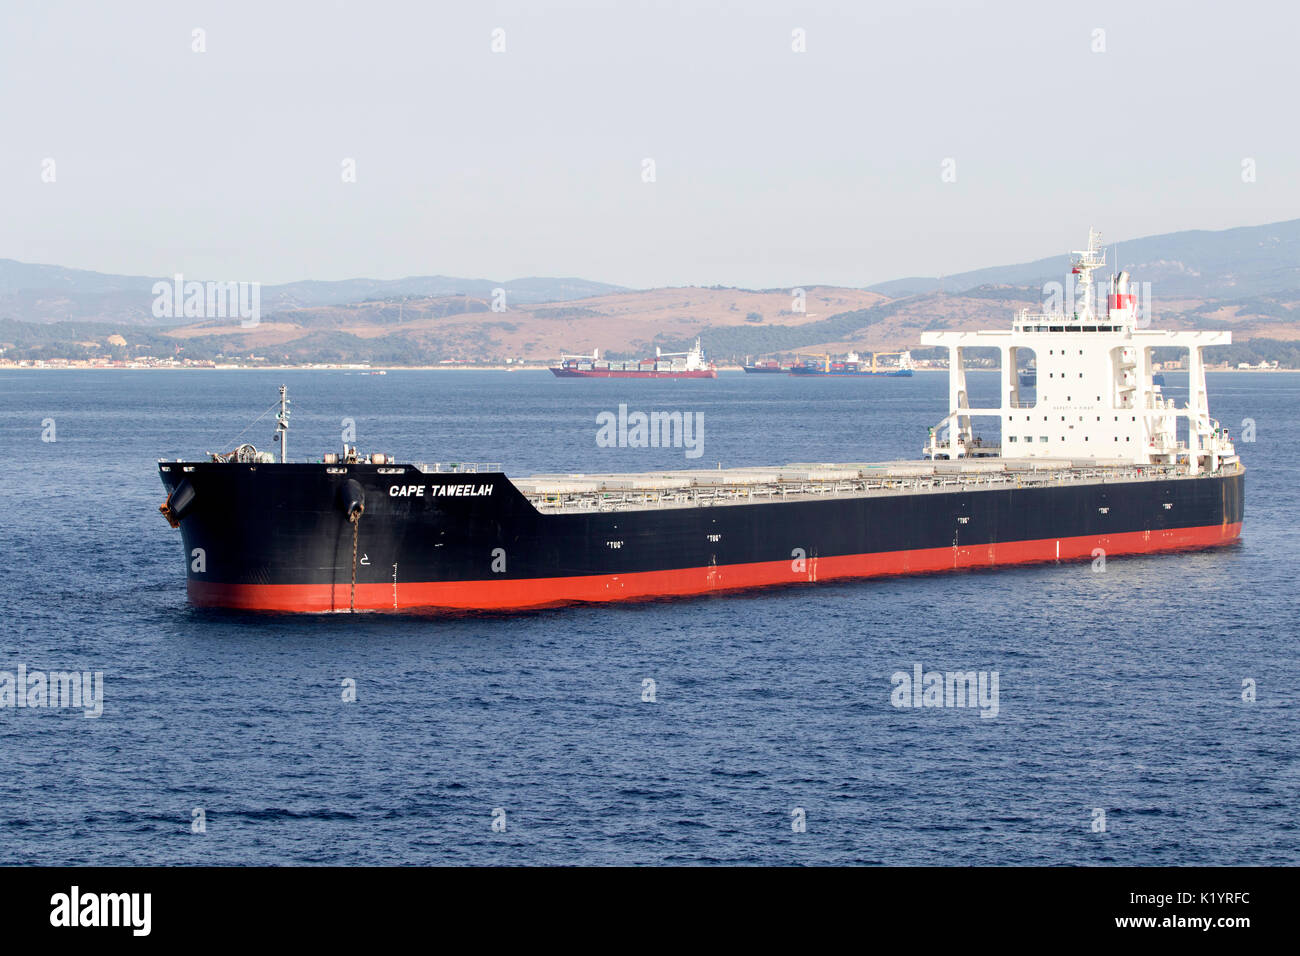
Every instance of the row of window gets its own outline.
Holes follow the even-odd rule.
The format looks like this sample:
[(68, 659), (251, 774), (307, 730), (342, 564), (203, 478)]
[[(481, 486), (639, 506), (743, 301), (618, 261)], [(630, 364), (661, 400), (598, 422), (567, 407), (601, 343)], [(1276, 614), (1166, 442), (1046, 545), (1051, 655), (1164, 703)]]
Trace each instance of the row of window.
[(1025, 325), (1016, 330), (1023, 332), (1112, 332), (1123, 331), (1123, 326), (1077, 326), (1073, 327), (1057, 326), (1035, 326)]
[[(1043, 444), (1049, 441), (1048, 436), (1039, 436), (1038, 441)], [(1023, 440), (1027, 443), (1033, 443), (1033, 436), (1026, 435)], [(1018, 439), (1015, 435), (1008, 436), (1008, 441), (1012, 443), (1016, 443)], [(1124, 437), (1125, 442), (1131, 442), (1131, 437)], [(1119, 442), (1119, 437), (1116, 436), (1112, 439), (1116, 442)], [(1085, 435), (1083, 441), (1087, 442), (1090, 438)], [(1066, 441), (1065, 435), (1060, 438), (1062, 442)]]
[[(1078, 416), (1078, 421), (1082, 422), (1085, 418), (1082, 416)], [(1024, 419), (1028, 421), (1032, 418), (1027, 414)], [(1096, 415), (1096, 421), (1100, 423), (1101, 417)], [(1114, 422), (1118, 422), (1118, 415), (1113, 417)], [(1136, 422), (1136, 416), (1131, 416), (1131, 421)], [(1048, 421), (1048, 416), (1043, 416), (1043, 421)], [(1066, 417), (1062, 414), (1061, 421), (1065, 421)]]

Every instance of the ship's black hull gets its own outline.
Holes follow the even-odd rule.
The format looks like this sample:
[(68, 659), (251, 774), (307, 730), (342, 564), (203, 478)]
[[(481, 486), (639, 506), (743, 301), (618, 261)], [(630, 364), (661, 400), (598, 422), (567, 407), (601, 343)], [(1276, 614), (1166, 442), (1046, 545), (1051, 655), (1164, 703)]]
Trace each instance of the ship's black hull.
[[(1244, 474), (1202, 477), (891, 495), (590, 513), (542, 514), (501, 474), (424, 474), (409, 466), (356, 465), (333, 469), (311, 464), (167, 463), (160, 474), (172, 500), (188, 499), (179, 520), (188, 564), (188, 594), (195, 604), (268, 610), (311, 611), (430, 608), (501, 609), (689, 594), (800, 582), (1086, 557), (1099, 548), (1109, 555), (1212, 546), (1232, 542), (1241, 531)], [(353, 590), (353, 527), (346, 510), (359, 487), (365, 506), (356, 527), (356, 584)]]

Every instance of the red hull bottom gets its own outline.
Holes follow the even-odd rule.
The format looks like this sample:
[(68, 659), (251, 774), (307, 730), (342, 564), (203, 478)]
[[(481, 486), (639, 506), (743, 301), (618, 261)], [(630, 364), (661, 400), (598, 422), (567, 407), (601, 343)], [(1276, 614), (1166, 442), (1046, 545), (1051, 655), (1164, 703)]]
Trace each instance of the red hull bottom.
[[(805, 567), (797, 573), (789, 560), (623, 574), (504, 580), (359, 584), (356, 589), (356, 610), (519, 610), (576, 603), (621, 601), (695, 595), (777, 585), (1087, 558), (1099, 547), (1109, 556), (1212, 547), (1229, 543), (1240, 535), (1241, 523), (1192, 528), (853, 555), (806, 559)], [(189, 579), (188, 598), (194, 605), (252, 610), (310, 612), (348, 611), (350, 584), (252, 585), (210, 583)]]

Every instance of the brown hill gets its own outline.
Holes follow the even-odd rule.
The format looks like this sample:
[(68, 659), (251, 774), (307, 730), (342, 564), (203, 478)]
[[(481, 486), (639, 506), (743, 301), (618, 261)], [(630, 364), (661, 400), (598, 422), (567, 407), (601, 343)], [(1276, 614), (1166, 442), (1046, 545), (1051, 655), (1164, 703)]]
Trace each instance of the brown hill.
[(683, 287), (608, 294), (578, 300), (513, 306), (507, 301), (505, 311), (493, 312), (491, 300), (466, 297), (419, 298), (283, 310), (263, 319), (257, 326), (246, 330), (236, 321), (205, 322), (168, 330), (166, 336), (184, 342), (216, 338), (231, 352), (281, 352), (332, 338), (352, 337), (362, 342), (398, 338), (414, 349), (443, 357), (468, 359), (510, 356), (548, 362), (563, 352), (588, 352), (595, 349), (614, 354), (637, 354), (694, 337), (706, 328), (770, 326), (798, 328), (850, 311), (870, 308), (888, 301), (883, 295), (861, 290), (821, 286), (805, 288), (801, 312), (791, 290), (757, 291), (722, 288)]
[[(185, 345), (186, 354), (262, 355), (289, 361), (368, 361), (413, 365), (451, 359), (487, 363), (509, 357), (552, 362), (562, 352), (589, 352), (594, 348), (614, 357), (648, 355), (658, 346), (675, 350), (699, 335), (717, 360), (734, 360), (748, 355), (840, 353), (851, 350), (891, 351), (916, 347), (924, 330), (1005, 327), (1015, 310), (1040, 307), (1040, 290), (1032, 286), (990, 286), (953, 294), (934, 292), (892, 299), (870, 291), (830, 287), (808, 287), (801, 312), (789, 290), (761, 291), (690, 287), (617, 292), (578, 300), (507, 306), (506, 311), (492, 311), (492, 300), (465, 296), (385, 300), (281, 310), (247, 330), (234, 321), (205, 322), (161, 331), (168, 341)], [(1192, 297), (1153, 302), (1156, 324), (1171, 328), (1231, 328), (1241, 343), (1252, 338), (1300, 341), (1295, 296), (1283, 294), (1230, 301)]]

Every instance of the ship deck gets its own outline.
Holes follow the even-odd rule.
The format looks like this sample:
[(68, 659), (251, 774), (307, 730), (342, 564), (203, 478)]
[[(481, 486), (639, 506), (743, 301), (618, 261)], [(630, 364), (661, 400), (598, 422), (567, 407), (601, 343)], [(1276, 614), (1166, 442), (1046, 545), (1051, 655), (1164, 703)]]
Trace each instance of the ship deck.
[[(1123, 461), (1028, 458), (979, 459), (925, 462), (903, 461), (876, 463), (794, 463), (781, 466), (669, 471), (638, 474), (543, 474), (510, 479), (519, 491), (542, 513), (577, 513), (736, 505), (831, 498), (892, 496), (1035, 487), (1194, 478), (1185, 466), (1139, 465)], [(1217, 475), (1237, 473), (1239, 463), (1225, 465)]]

